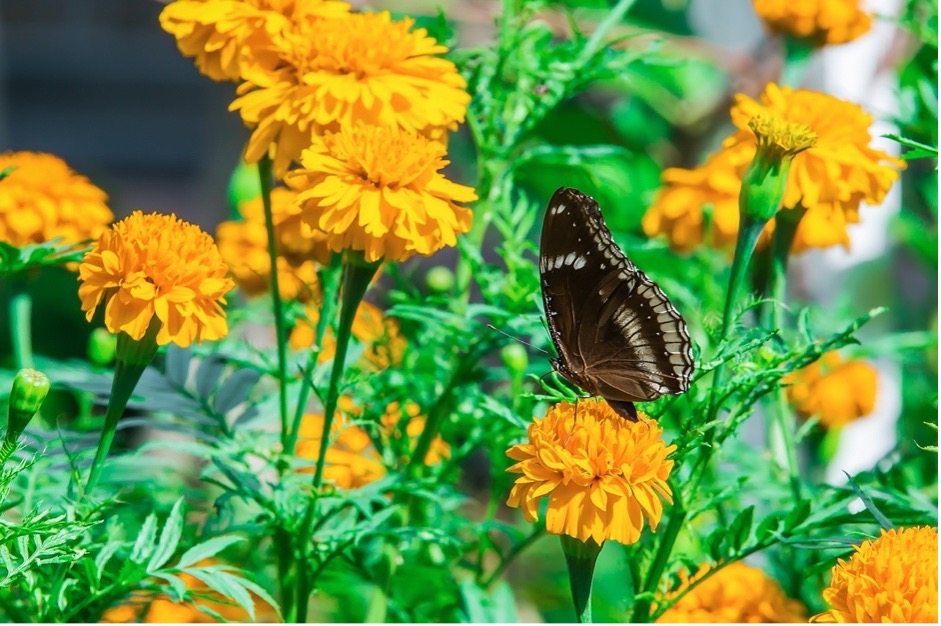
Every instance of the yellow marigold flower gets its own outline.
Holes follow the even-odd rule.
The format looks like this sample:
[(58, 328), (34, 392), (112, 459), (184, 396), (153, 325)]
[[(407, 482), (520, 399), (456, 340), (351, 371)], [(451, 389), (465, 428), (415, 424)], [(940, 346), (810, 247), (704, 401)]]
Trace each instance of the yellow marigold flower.
[(65, 243), (76, 243), (98, 237), (114, 217), (107, 205), (107, 194), (71, 169), (61, 158), (50, 154), (29, 152), (5, 152), (0, 155), (0, 172), (12, 168), (11, 172), (0, 181), (0, 240), (17, 247), (44, 242), (61, 237)]
[(474, 201), (477, 197), (472, 188), (451, 182), (438, 171), (448, 164), (444, 147), (439, 143), (397, 128), (359, 125), (326, 134), (303, 153), (300, 169), (292, 171), (285, 179), (288, 185), (299, 192), (298, 199), (304, 210), (304, 218), (311, 227), (326, 233), (328, 247), (335, 251), (350, 249), (363, 251), (367, 263), (382, 259), (402, 261), (416, 254), (429, 255), (446, 246), (456, 245), (456, 235), (469, 230), (472, 215), (470, 210), (455, 203)]
[(331, 0), (176, 0), (165, 7), (159, 17), (161, 27), (176, 38), (179, 50), (184, 56), (194, 57), (198, 68), (205, 75), (217, 81), (226, 80), (237, 81), (250, 79), (261, 80), (279, 66), (279, 51), (288, 45), (284, 37), (301, 21), (341, 17), (349, 11), (347, 3)]
[[(349, 397), (340, 397), (340, 407), (331, 426), (331, 443), (327, 450), (324, 468), (324, 479), (342, 489), (356, 489), (381, 478), (387, 473), (380, 456), (367, 432), (351, 423), (344, 414), (355, 414), (359, 412)], [(324, 420), (322, 415), (306, 414), (303, 419), (298, 433), (299, 439), (295, 449), (296, 456), (315, 463), (319, 457)], [(301, 469), (301, 473), (313, 473), (314, 467), (310, 466)]]
[[(703, 205), (713, 205), (713, 221), (709, 242), (716, 245), (733, 244), (738, 230), (738, 197), (745, 172), (755, 153), (758, 140), (748, 123), (755, 117), (769, 116), (786, 123), (799, 125), (817, 136), (816, 144), (793, 157), (781, 210), (792, 209), (800, 204), (808, 210), (799, 223), (792, 247), (793, 252), (836, 245), (850, 246), (847, 224), (859, 222), (860, 203), (879, 204), (898, 177), (904, 162), (869, 146), (871, 117), (856, 105), (824, 94), (769, 84), (759, 102), (739, 94), (731, 112), (733, 121), (740, 130), (726, 139), (721, 150), (712, 156), (706, 164), (694, 170), (668, 169), (663, 174), (664, 186), (642, 223), (647, 236), (665, 234), (675, 250), (690, 251), (707, 239)], [(767, 237), (773, 228), (771, 221), (762, 236)]]
[(350, 14), (344, 18), (311, 22), (299, 22), (288, 36), (281, 54), (284, 67), (275, 74), (256, 84), (247, 83), (239, 89), (240, 97), (232, 103), (230, 110), (238, 110), (247, 127), (255, 129), (244, 152), (246, 161), (257, 162), (275, 143), (275, 173), (282, 174), (316, 135), (361, 123), (395, 126), (436, 139), (463, 120), (470, 97), (465, 90), (466, 84), (452, 62), (435, 56), (448, 51), (421, 28), (413, 30), (414, 20), (393, 21), (387, 11), (380, 13)]
[(99, 304), (105, 303), (104, 324), (111, 333), (125, 332), (136, 341), (142, 339), (153, 321), (160, 324), (156, 339), (158, 345), (173, 343), (185, 348), (195, 341), (220, 339), (229, 332), (222, 305), (226, 302), (224, 296), (234, 285), (226, 275), (227, 269), (211, 237), (196, 226), (180, 220), (173, 215), (147, 214), (136, 211), (103, 233), (79, 266), (79, 294), (87, 319), (91, 320)]
[[(280, 297), (284, 300), (297, 300), (306, 302), (318, 296), (316, 263), (327, 264), (330, 254), (325, 244), (325, 236), (318, 231), (314, 231), (301, 221), (301, 208), (295, 202), (296, 194), (285, 188), (274, 188), (272, 192), (272, 213), (275, 229)], [(262, 201), (259, 197), (241, 204), (239, 208), (244, 220), (222, 222), (217, 229), (218, 247), (224, 261), (229, 267), (239, 287), (250, 297), (268, 292), (270, 287), (270, 261)]]
[(819, 416), (820, 424), (829, 429), (838, 428), (870, 413), (876, 404), (877, 370), (869, 364), (859, 360), (843, 361), (837, 353), (832, 351), (825, 354), (817, 361), (799, 371), (785, 377), (784, 382), (791, 385), (787, 388), (788, 397), (800, 413), (806, 416)]
[[(390, 403), (380, 421), (383, 428), (383, 434), (390, 440), (400, 440), (404, 437), (408, 443), (407, 453), (412, 452), (425, 427), (426, 418), (420, 415), (421, 410), (418, 404), (410, 401), (405, 404), (404, 412), (399, 402)], [(450, 457), (450, 446), (439, 434), (432, 441), (424, 460), (425, 464), (429, 466), (437, 465)], [(411, 455), (406, 453), (404, 460), (408, 460)]]
[(860, 8), (860, 0), (753, 0), (755, 10), (758, 15), (772, 31), (789, 34), (799, 38), (809, 39), (818, 45), (831, 44), (841, 44), (851, 41), (868, 32), (871, 26), (871, 17)]
[(934, 528), (923, 526), (882, 531), (877, 540), (867, 540), (855, 548), (855, 552), (848, 561), (841, 560), (831, 569), (831, 583), (822, 595), (832, 608), (813, 617), (811, 621), (831, 623), (938, 623), (938, 531)]
[[(766, 575), (761, 569), (737, 561), (721, 568), (687, 593), (657, 619), (657, 623), (782, 623), (805, 622), (807, 617), (805, 608), (801, 602), (787, 597), (776, 580)], [(679, 571), (680, 585), (665, 596), (668, 601), (700, 579), (710, 570), (709, 564), (703, 564), (697, 573), (692, 576), (685, 570)]]
[(538, 520), (538, 505), (541, 498), (549, 497), (546, 524), (548, 533), (569, 535), (583, 542), (590, 538), (599, 545), (607, 538), (627, 545), (638, 541), (646, 518), (654, 532), (663, 512), (662, 498), (672, 503), (672, 493), (666, 481), (674, 464), (667, 457), (676, 447), (667, 445), (661, 440), (662, 428), (642, 414), (636, 423), (620, 418), (603, 399), (580, 400), (577, 405), (563, 401), (551, 407), (544, 418), (535, 420), (528, 429), (528, 441), (511, 447), (506, 454), (517, 462), (506, 471), (522, 474), (515, 482), (507, 502), (510, 507), (522, 507), (526, 519), (531, 522)]

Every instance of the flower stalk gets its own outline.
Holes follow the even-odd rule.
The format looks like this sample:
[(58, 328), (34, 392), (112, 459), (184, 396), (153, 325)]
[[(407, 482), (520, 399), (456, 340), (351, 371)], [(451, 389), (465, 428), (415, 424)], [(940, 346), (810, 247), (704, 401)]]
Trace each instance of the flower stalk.
[(591, 596), (594, 570), (597, 559), (603, 547), (603, 541), (600, 545), (590, 538), (584, 541), (565, 535), (560, 535), (561, 543), (569, 574), (570, 587), (578, 623), (592, 623)]
[(12, 345), (15, 363), (17, 368), (32, 368), (34, 364), (31, 337), (31, 326), (32, 298), (28, 288), (29, 284), (25, 278), (18, 276), (11, 279), (11, 295), (8, 306)]

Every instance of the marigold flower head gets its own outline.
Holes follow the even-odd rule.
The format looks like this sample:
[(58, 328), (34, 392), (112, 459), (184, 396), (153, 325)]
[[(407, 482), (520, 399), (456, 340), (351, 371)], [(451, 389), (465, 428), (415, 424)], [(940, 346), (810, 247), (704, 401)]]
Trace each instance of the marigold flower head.
[(855, 552), (848, 561), (840, 560), (831, 570), (831, 584), (823, 592), (823, 598), (832, 608), (814, 616), (810, 621), (832, 623), (938, 623), (938, 533), (936, 528), (921, 527), (882, 530), (879, 539), (865, 541), (855, 548)]
[(114, 217), (107, 205), (107, 194), (84, 177), (76, 173), (59, 157), (50, 154), (25, 152), (7, 152), (0, 154), (0, 172), (13, 168), (0, 182), (0, 240), (17, 247), (44, 242), (61, 237), (65, 243), (74, 243), (98, 237)]
[(227, 80), (236, 81), (254, 78), (258, 80), (274, 71), (280, 64), (279, 51), (289, 45), (285, 39), (298, 22), (340, 17), (349, 12), (349, 5), (335, 0), (177, 0), (164, 7), (159, 18), (161, 27), (176, 38), (179, 50), (185, 56), (195, 58), (196, 65), (203, 74), (217, 81)]
[(753, 0), (755, 10), (758, 15), (772, 31), (784, 33), (800, 38), (810, 39), (818, 45), (831, 44), (841, 44), (851, 41), (868, 32), (871, 26), (871, 17), (860, 8), (861, 0)]
[(227, 269), (211, 237), (196, 226), (178, 219), (175, 215), (147, 214), (136, 211), (103, 233), (79, 266), (79, 294), (87, 319), (91, 320), (99, 304), (105, 303), (104, 323), (111, 333), (125, 332), (134, 340), (142, 339), (153, 321), (161, 324), (155, 340), (159, 346), (174, 343), (185, 348), (195, 341), (220, 339), (229, 332), (222, 305), (226, 302), (224, 296), (234, 285), (227, 275)]
[(661, 440), (662, 428), (642, 414), (637, 422), (624, 421), (604, 400), (592, 399), (576, 403), (562, 402), (551, 407), (544, 418), (535, 420), (528, 429), (528, 441), (511, 447), (506, 454), (517, 462), (506, 471), (522, 474), (515, 482), (507, 502), (510, 507), (522, 507), (526, 520), (537, 521), (539, 500), (548, 497), (546, 528), (549, 533), (567, 535), (585, 542), (589, 537), (599, 546), (607, 538), (627, 545), (638, 541), (646, 519), (654, 532), (663, 512), (662, 498), (672, 503), (672, 493), (667, 481), (674, 462), (666, 458), (676, 447), (668, 446)]
[[(329, 260), (330, 253), (325, 244), (325, 236), (302, 223), (300, 207), (295, 203), (296, 193), (284, 188), (274, 188), (271, 195), (272, 211), (276, 240), (279, 291), (282, 299), (306, 302), (317, 296), (317, 263), (326, 264)], [(259, 197), (241, 204), (239, 208), (244, 220), (222, 222), (217, 229), (218, 246), (224, 262), (228, 264), (237, 284), (249, 297), (265, 293), (270, 289), (270, 260), (262, 199)]]
[(297, 192), (305, 220), (313, 229), (323, 231), (330, 249), (336, 251), (347, 249), (362, 251), (368, 263), (383, 259), (401, 261), (416, 254), (429, 255), (446, 246), (456, 245), (456, 235), (469, 230), (472, 216), (470, 210), (456, 204), (477, 199), (473, 189), (450, 181), (439, 172), (448, 163), (442, 144), (398, 128), (359, 125), (328, 133), (303, 152), (300, 169), (292, 171), (284, 180)]
[[(386, 407), (386, 411), (380, 420), (383, 434), (388, 442), (399, 442), (404, 440), (408, 445), (402, 460), (406, 461), (411, 458), (414, 448), (426, 425), (426, 418), (420, 415), (421, 410), (418, 404), (408, 401), (403, 409), (401, 403), (393, 402)], [(429, 466), (436, 465), (449, 458), (451, 453), (450, 446), (439, 434), (433, 439), (425, 456), (424, 463)]]
[[(733, 121), (740, 130), (728, 137), (720, 150), (702, 167), (695, 170), (665, 170), (663, 178), (666, 185), (642, 223), (647, 236), (666, 234), (675, 250), (687, 251), (696, 247), (706, 238), (702, 205), (711, 204), (714, 208), (712, 243), (719, 245), (734, 241), (738, 229), (737, 208), (733, 209), (733, 199), (737, 202), (745, 172), (755, 153), (757, 141), (754, 131), (747, 126), (754, 118), (771, 117), (788, 124), (798, 124), (817, 136), (816, 144), (793, 157), (781, 209), (793, 209), (799, 204), (807, 209), (797, 228), (792, 248), (795, 253), (809, 249), (851, 244), (846, 225), (859, 222), (860, 203), (880, 204), (904, 166), (904, 162), (869, 146), (871, 117), (856, 105), (825, 94), (769, 84), (759, 102), (739, 94), (731, 112)], [(770, 222), (765, 237), (773, 227)]]
[(232, 103), (230, 110), (238, 110), (247, 126), (254, 129), (245, 152), (245, 160), (253, 163), (269, 152), (275, 143), (275, 172), (281, 176), (316, 135), (361, 123), (393, 126), (438, 139), (463, 120), (470, 97), (465, 90), (466, 83), (451, 62), (436, 56), (448, 50), (420, 28), (413, 30), (414, 20), (393, 21), (387, 12), (354, 14), (338, 19), (299, 23), (286, 38), (287, 44), (281, 52), (283, 68), (263, 81), (245, 83), (239, 90), (241, 96)]
[[(337, 414), (331, 426), (331, 442), (326, 453), (324, 472), (324, 479), (342, 489), (356, 489), (381, 478), (387, 473), (380, 456), (367, 432), (352, 423), (345, 414), (355, 414), (359, 412), (349, 397), (341, 397)], [(314, 462), (319, 458), (324, 422), (322, 415), (308, 414), (303, 417), (298, 434), (299, 438), (294, 453), (299, 457)], [(315, 469), (311, 466), (300, 469), (301, 473), (312, 473)]]
[[(776, 580), (766, 575), (761, 569), (737, 561), (721, 568), (687, 593), (657, 619), (657, 623), (782, 623), (805, 622), (807, 618), (805, 607), (798, 601), (787, 597)], [(710, 571), (709, 564), (703, 564), (692, 577), (686, 570), (679, 571), (680, 585), (665, 596), (666, 601), (672, 599)]]
[(839, 428), (870, 413), (876, 404), (877, 371), (872, 365), (860, 360), (843, 361), (837, 353), (832, 351), (825, 354), (818, 360), (799, 371), (785, 377), (784, 382), (790, 384), (787, 388), (787, 395), (799, 412), (806, 416), (818, 416), (821, 425), (829, 429)]

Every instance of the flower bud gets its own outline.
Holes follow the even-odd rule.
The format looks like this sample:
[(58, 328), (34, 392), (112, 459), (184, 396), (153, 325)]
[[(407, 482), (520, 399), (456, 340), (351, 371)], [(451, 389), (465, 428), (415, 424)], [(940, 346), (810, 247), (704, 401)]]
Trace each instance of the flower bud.
[(437, 266), (429, 270), (425, 277), (427, 286), (432, 292), (441, 293), (449, 291), (453, 288), (455, 279), (452, 271), (446, 267), (442, 266)]
[(17, 440), (34, 415), (38, 412), (50, 389), (50, 381), (46, 375), (34, 369), (21, 369), (14, 379), (9, 399), (7, 432), (5, 436), (7, 440), (13, 441)]
[(233, 218), (239, 218), (239, 207), (244, 203), (261, 196), (261, 184), (257, 165), (253, 164), (249, 165), (240, 160), (230, 177), (227, 190), (227, 196)]
[(512, 371), (520, 373), (524, 372), (528, 365), (528, 355), (524, 347), (516, 342), (505, 346), (501, 351), (501, 358), (505, 366)]
[(89, 338), (87, 349), (87, 355), (90, 362), (97, 366), (102, 367), (109, 365), (115, 359), (117, 338), (104, 327), (98, 327), (93, 330)]
[(814, 146), (817, 140), (817, 135), (804, 125), (790, 122), (762, 113), (750, 118), (748, 125), (757, 138), (757, 149), (752, 161), (745, 173), (739, 199), (740, 210), (744, 220), (764, 223), (774, 217), (781, 205), (785, 192), (790, 165), (795, 155)]

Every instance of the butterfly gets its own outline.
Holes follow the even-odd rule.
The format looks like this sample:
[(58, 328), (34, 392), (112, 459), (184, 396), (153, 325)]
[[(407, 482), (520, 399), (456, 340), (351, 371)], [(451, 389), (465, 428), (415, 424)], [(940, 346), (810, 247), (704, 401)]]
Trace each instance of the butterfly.
[(684, 319), (657, 284), (635, 266), (614, 241), (596, 201), (575, 189), (562, 187), (554, 193), (546, 210), (540, 244), (540, 268), (542, 292), (550, 335), (559, 357), (550, 361), (560, 374), (592, 396), (601, 396), (620, 415), (632, 421), (638, 420), (634, 402), (648, 402), (666, 394), (681, 394), (688, 389), (694, 369), (690, 339)]

